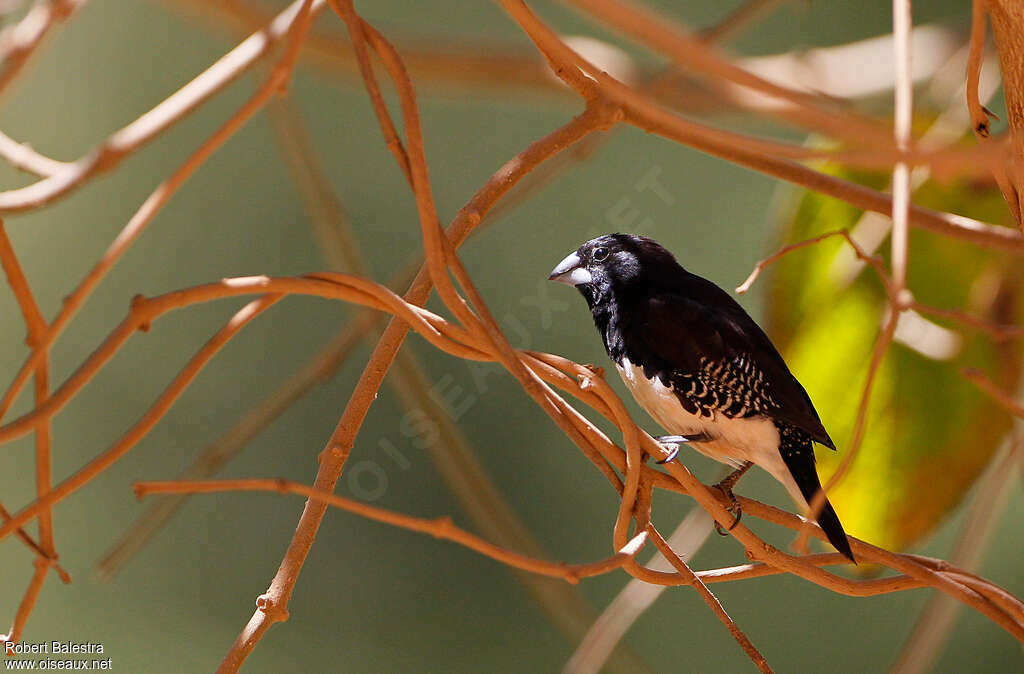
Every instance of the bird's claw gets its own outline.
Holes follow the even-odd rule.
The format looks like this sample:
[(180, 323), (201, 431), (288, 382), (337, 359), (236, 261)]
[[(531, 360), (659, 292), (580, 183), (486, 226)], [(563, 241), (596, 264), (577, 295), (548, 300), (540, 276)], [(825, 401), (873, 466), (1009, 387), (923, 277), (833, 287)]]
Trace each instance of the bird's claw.
[(656, 461), (657, 464), (665, 464), (671, 462), (677, 457), (681, 444), (692, 442), (702, 442), (707, 440), (708, 436), (702, 432), (698, 434), (685, 436), (681, 435), (669, 435), (654, 437), (655, 441), (668, 447), (668, 455), (664, 458)]
[(740, 504), (729, 485), (723, 481), (713, 486), (718, 489), (730, 500), (730, 504), (727, 508), (728, 512), (734, 516), (733, 522), (725, 529), (716, 521), (714, 524), (716, 530), (719, 535), (724, 536), (728, 535), (739, 523), (742, 517), (743, 512)]
[(668, 450), (668, 454), (663, 458), (656, 461), (657, 464), (662, 465), (670, 462), (674, 460), (677, 456), (679, 452), (679, 444), (672, 444)]
[(714, 487), (720, 490), (729, 500), (731, 504), (726, 508), (730, 513), (734, 515), (734, 519), (726, 532), (716, 521), (715, 528), (719, 534), (725, 536), (730, 531), (736, 527), (742, 517), (742, 509), (738, 500), (733, 492), (733, 488), (737, 482), (753, 464), (749, 461), (746, 461), (738, 468), (717, 483)]

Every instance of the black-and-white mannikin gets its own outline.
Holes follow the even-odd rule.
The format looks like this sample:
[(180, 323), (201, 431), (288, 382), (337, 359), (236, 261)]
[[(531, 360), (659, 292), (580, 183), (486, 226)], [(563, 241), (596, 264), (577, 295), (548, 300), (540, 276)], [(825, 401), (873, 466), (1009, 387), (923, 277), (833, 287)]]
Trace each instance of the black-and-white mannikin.
[[(760, 466), (780, 481), (799, 504), (806, 505), (821, 488), (815, 465), (813, 442), (836, 449), (808, 396), (765, 333), (737, 302), (717, 285), (684, 269), (666, 249), (649, 238), (626, 234), (609, 234), (586, 242), (557, 265), (548, 278), (576, 287), (586, 299), (607, 351), (637, 402), (668, 432), (677, 437), (662, 439), (688, 443), (702, 453), (738, 469), (722, 485), (729, 495), (735, 480), (752, 464)], [(834, 547), (853, 562), (853, 557), (846, 534), (831, 504), (826, 502), (817, 520)]]

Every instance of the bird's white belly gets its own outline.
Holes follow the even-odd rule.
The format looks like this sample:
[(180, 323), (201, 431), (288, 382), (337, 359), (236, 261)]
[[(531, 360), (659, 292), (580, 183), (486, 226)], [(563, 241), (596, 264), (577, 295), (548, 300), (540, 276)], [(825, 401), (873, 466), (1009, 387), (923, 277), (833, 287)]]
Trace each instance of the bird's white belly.
[(803, 500), (779, 452), (779, 433), (772, 420), (764, 416), (741, 418), (729, 418), (719, 413), (709, 417), (701, 417), (690, 413), (684, 408), (672, 389), (661, 382), (659, 378), (648, 379), (641, 368), (624, 357), (622, 364), (617, 366), (620, 375), (639, 404), (670, 434), (683, 435), (707, 434), (711, 441), (687, 443), (693, 448), (715, 460), (735, 466), (750, 461), (766, 470), (782, 483), (800, 504)]

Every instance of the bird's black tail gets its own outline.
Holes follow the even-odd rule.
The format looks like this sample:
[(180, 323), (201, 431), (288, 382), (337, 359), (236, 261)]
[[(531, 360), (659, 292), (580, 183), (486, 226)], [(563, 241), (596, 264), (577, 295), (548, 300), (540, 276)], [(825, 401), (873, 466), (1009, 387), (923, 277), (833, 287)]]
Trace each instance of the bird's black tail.
[[(821, 488), (821, 484), (816, 470), (812, 442), (809, 435), (797, 428), (789, 427), (784, 429), (780, 427), (780, 452), (785, 463), (806, 501), (809, 505)], [(817, 521), (836, 550), (856, 564), (847, 536), (837, 515), (830, 502), (826, 500)]]

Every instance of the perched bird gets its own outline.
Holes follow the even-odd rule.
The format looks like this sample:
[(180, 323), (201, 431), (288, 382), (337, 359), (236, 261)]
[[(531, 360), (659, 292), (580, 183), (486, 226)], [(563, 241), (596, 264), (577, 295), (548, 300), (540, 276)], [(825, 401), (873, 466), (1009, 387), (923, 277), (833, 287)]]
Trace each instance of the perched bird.
[[(671, 253), (650, 238), (618, 233), (591, 239), (561, 261), (550, 274), (549, 279), (575, 286), (586, 299), (607, 351), (637, 402), (671, 435), (657, 438), (668, 443), (686, 442), (705, 455), (738, 468), (718, 485), (732, 499), (732, 485), (754, 463), (782, 482), (797, 503), (806, 505), (822, 487), (815, 467), (814, 442), (836, 449), (809, 398), (765, 333), (736, 301), (715, 284), (680, 267)], [(854, 562), (846, 534), (831, 504), (827, 500), (817, 520), (835, 549)]]

